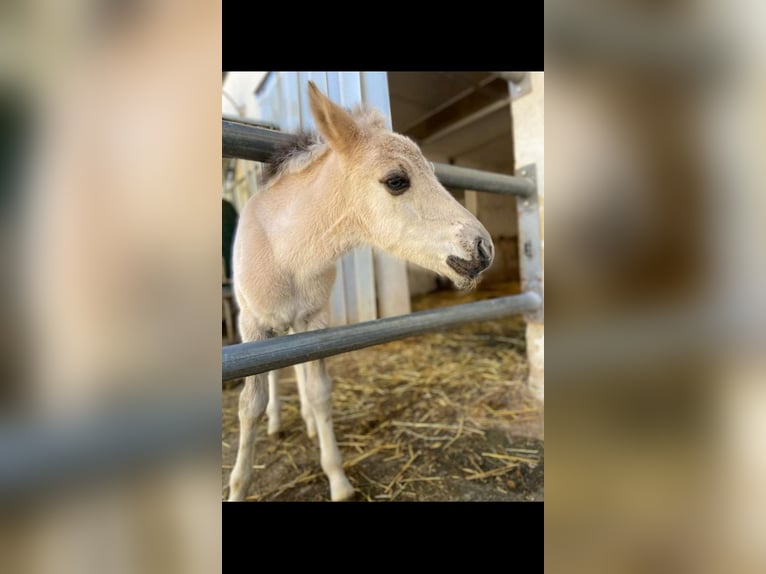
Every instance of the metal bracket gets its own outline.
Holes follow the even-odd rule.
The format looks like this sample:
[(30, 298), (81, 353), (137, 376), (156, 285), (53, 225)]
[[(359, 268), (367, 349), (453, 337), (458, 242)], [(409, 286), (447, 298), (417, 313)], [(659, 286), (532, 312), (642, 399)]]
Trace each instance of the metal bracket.
[(512, 100), (515, 100), (529, 93), (532, 91), (531, 76), (529, 72), (521, 72), (516, 75), (508, 82), (509, 86), (509, 89)]
[[(538, 294), (543, 301), (543, 288), (541, 244), (538, 197), (536, 192), (530, 196), (517, 198), (518, 233), (519, 255), (519, 267), (521, 282), (522, 292), (532, 291)], [(533, 180), (536, 190), (537, 178), (536, 164), (530, 164), (517, 169), (517, 175)], [(543, 318), (543, 306), (538, 310), (524, 314), (527, 322), (541, 322)]]

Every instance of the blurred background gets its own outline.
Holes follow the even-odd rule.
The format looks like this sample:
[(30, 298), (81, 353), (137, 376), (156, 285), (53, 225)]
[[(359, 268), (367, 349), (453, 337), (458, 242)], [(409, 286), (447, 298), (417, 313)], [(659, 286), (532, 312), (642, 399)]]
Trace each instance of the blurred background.
[[(553, 236), (548, 241), (548, 492), (546, 510), (546, 566), (553, 572), (763, 572), (765, 565), (766, 394), (764, 390), (764, 140), (766, 135), (763, 6), (754, 0), (546, 2), (547, 158)], [(129, 474), (101, 489), (74, 479), (77, 495), (57, 495), (63, 477), (40, 473), (34, 500), (14, 496), (16, 512), (4, 509), (0, 545), (7, 570), (99, 572), (118, 564), (122, 570), (216, 571), (220, 562), (220, 404), (218, 208), (219, 203), (221, 6), (204, 2), (116, 3), (38, 1), (6, 4), (0, 22), (2, 102), (2, 258), (11, 271), (2, 274), (3, 480), (19, 485), (16, 469), (34, 469), (89, 436), (90, 408), (132, 404), (148, 414), (145, 404), (212, 405), (211, 443), (208, 457), (192, 448), (182, 461), (166, 454), (184, 441), (157, 446), (168, 467)], [(37, 430), (52, 419), (61, 441), (43, 456), (11, 450), (19, 437), (39, 444)], [(87, 473), (102, 476), (121, 457), (105, 453)]]
[(0, 161), (2, 178), (0, 314), (2, 318), (0, 452), (0, 548), (4, 571), (85, 572), (126, 571), (219, 572), (221, 524), (218, 488), (220, 457), (220, 356), (216, 325), (219, 320), (219, 210), (221, 3), (199, 2), (36, 1), (3, 3), (0, 9)]
[(762, 572), (766, 566), (766, 498), (759, 486), (766, 480), (764, 341), (764, 177), (764, 40), (755, 22), (763, 22), (763, 6), (748, 2), (548, 1), (546, 7), (548, 236), (548, 299), (546, 572)]

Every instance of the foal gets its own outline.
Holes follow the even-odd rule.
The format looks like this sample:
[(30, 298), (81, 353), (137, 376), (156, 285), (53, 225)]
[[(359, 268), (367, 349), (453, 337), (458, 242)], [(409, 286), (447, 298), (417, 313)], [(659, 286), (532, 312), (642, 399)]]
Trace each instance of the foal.
[[(327, 327), (328, 304), (335, 277), (335, 260), (356, 246), (368, 244), (450, 278), (461, 290), (474, 287), (478, 276), (493, 262), (493, 245), (489, 234), (479, 221), (449, 194), (434, 176), (433, 168), (412, 140), (386, 129), (382, 116), (374, 110), (358, 109), (350, 113), (327, 99), (312, 82), (308, 82), (311, 111), (321, 137), (305, 138), (273, 159), (268, 187), (254, 195), (242, 210), (233, 253), (233, 283), (240, 310), (239, 327), (244, 342)], [(318, 435), (322, 467), (329, 480), (332, 501), (350, 499), (354, 491), (345, 475), (331, 420), (331, 382), (322, 359), (295, 366), (302, 413), (309, 436)], [(276, 372), (247, 377), (239, 402), (240, 440), (236, 462), (230, 477), (229, 501), (244, 501), (251, 479), (256, 424), (267, 410), (269, 435), (279, 430), (279, 405)]]

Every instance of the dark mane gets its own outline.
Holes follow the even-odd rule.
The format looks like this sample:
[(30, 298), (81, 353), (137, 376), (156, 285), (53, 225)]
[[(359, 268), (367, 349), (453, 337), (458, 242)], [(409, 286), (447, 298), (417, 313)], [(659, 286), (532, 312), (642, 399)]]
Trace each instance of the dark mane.
[[(300, 170), (327, 149), (323, 140), (316, 131), (299, 130), (291, 141), (277, 147), (271, 156), (268, 163), (263, 172), (263, 185), (268, 184), (280, 174), (296, 169)], [(376, 130), (385, 129), (386, 123), (382, 115), (375, 109), (360, 104), (348, 111), (356, 121), (359, 126), (366, 130)]]
[(271, 156), (265, 170), (264, 183), (268, 182), (284, 169), (289, 162), (310, 151), (315, 146), (321, 142), (319, 135), (313, 131), (302, 130), (295, 134), (294, 139), (277, 147)]

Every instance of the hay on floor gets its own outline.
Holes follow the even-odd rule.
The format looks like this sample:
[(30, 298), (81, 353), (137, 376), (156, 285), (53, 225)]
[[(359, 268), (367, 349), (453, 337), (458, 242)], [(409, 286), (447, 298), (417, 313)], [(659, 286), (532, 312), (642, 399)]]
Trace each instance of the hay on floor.
[[(481, 499), (486, 500), (526, 500), (542, 498), (542, 407), (524, 391), (524, 383), (527, 373), (523, 319), (516, 317), (478, 323), (378, 346), (327, 359), (328, 370), (334, 381), (333, 400), (334, 423), (347, 474), (356, 489), (358, 499), (372, 501)], [(329, 500), (329, 489), (319, 463), (318, 445), (306, 437), (292, 368), (281, 372), (282, 432), (278, 439), (265, 436), (265, 421), (261, 423), (256, 446), (254, 477), (248, 500)], [(223, 473), (224, 495), (238, 440), (237, 389), (224, 391), (223, 434)], [(470, 293), (442, 292), (417, 298), (413, 303), (413, 310), (439, 307), (517, 292), (518, 286), (503, 285)]]

